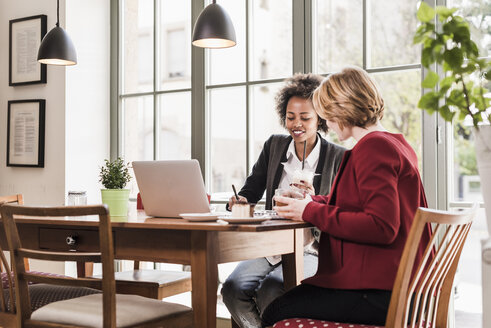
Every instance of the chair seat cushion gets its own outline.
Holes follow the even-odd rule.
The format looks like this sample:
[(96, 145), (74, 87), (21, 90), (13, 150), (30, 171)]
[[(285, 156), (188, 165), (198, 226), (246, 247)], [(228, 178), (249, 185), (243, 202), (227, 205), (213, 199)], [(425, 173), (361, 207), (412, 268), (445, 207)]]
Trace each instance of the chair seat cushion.
[(383, 328), (383, 326), (379, 326), (359, 324), (353, 324), (332, 322), (328, 321), (311, 319), (301, 318), (292, 318), (290, 319), (286, 319), (276, 323), (272, 326), (275, 328), (325, 328), (323, 327), (335, 328)]
[(185, 280), (191, 280), (191, 273), (189, 272), (172, 271), (156, 270), (144, 270), (140, 269), (140, 270), (117, 272), (115, 274), (115, 279), (122, 281), (135, 281), (141, 283), (147, 282), (156, 284), (160, 286), (167, 286)]
[[(103, 317), (102, 294), (94, 294), (73, 299), (51, 303), (38, 309), (32, 313), (31, 320), (45, 321), (53, 323), (92, 327), (102, 327), (103, 323)], [(189, 307), (182, 305), (173, 303), (169, 303), (134, 295), (124, 295), (116, 294), (116, 327), (125, 327), (144, 323), (150, 321), (183, 314), (192, 311)]]
[[(31, 302), (31, 306), (32, 312), (39, 308), (53, 302), (75, 298), (87, 295), (96, 294), (101, 293), (101, 291), (89, 288), (82, 287), (64, 286), (44, 284), (35, 284), (29, 286), (29, 294)], [(7, 307), (10, 311), (11, 307), (9, 295), (9, 289), (4, 289), (4, 293), (7, 303)], [(15, 294), (14, 296), (14, 302), (15, 300)]]

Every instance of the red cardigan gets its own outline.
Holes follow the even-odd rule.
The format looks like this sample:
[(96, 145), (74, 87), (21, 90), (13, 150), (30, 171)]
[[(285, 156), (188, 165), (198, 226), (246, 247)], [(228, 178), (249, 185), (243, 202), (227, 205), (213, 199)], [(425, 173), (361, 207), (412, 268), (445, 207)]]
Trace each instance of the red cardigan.
[[(319, 248), (319, 264), (317, 274), (301, 282), (326, 288), (345, 289), (373, 289), (392, 290), (403, 249), (417, 208), (427, 206), (424, 190), (418, 171), (417, 155), (402, 135), (385, 132), (371, 132), (362, 138), (351, 151), (346, 152), (330, 192), (329, 196), (314, 196), (303, 212), (303, 220), (312, 223), (322, 231)], [(419, 262), (430, 237), (430, 229), (427, 225), (417, 256)]]

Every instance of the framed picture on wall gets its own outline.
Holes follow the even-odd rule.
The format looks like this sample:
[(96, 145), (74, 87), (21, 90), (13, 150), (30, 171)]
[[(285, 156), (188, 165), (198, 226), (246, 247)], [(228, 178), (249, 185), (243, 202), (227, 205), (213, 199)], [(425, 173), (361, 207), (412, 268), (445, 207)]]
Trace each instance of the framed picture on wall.
[(34, 99), (32, 100), (22, 100), (8, 101), (7, 138), (7, 166), (20, 167), (44, 167), (45, 133), (45, 99)]
[(42, 83), (46, 83), (47, 79), (47, 70), (45, 64), (40, 64), (37, 60), (38, 50), (42, 39), (47, 31), (47, 15), (38, 15), (11, 20), (9, 22), (9, 86), (16, 86)]

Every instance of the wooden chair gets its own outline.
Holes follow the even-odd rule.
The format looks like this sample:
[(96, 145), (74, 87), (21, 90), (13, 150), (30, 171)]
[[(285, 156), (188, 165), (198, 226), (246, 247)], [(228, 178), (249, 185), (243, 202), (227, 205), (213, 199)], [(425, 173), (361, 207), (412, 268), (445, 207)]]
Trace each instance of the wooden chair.
[[(191, 272), (186, 272), (159, 270), (144, 270), (140, 269), (140, 261), (134, 261), (134, 270), (131, 271), (115, 272), (116, 286), (116, 292), (122, 294), (133, 294), (151, 298), (160, 299), (182, 293), (191, 291)], [(16, 203), (23, 206), (23, 197), (21, 193), (16, 195), (4, 196), (0, 197), (0, 204), (5, 203)], [(1, 272), (1, 277), (3, 284), (3, 289), (8, 288), (8, 281), (5, 272)], [(25, 258), (25, 265), (26, 271), (29, 271), (29, 261)], [(87, 263), (90, 268), (92, 267), (91, 263)]]
[(140, 263), (135, 261), (134, 266), (134, 270), (130, 271), (115, 272), (116, 284), (116, 292), (122, 294), (133, 294), (156, 299), (160, 299), (182, 293), (191, 291), (191, 273), (187, 272), (160, 270), (140, 269)]
[[(134, 269), (131, 271), (116, 272), (115, 276), (116, 280), (116, 292), (122, 294), (134, 294), (152, 298), (159, 299), (190, 291), (192, 290), (191, 277), (191, 272), (160, 270), (148, 270), (140, 268), (141, 263), (138, 261), (134, 261)], [(144, 209), (139, 192), (137, 198), (137, 209)]]
[[(3, 204), (11, 204), (15, 203), (19, 205), (24, 205), (23, 199), (23, 195), (21, 194), (14, 194), (16, 195), (0, 196), (0, 205)], [(1, 277), (3, 285), (3, 289), (8, 288), (8, 285), (4, 282), (8, 282), (4, 272), (1, 272), (2, 276)], [(27, 258), (25, 261), (26, 270), (29, 270), (29, 262)]]
[[(429, 328), (446, 328), (447, 324), (449, 304), (454, 278), (461, 252), (476, 212), (479, 205), (475, 205), (471, 210), (455, 213), (419, 208), (416, 213), (409, 235), (404, 248), (395, 281), (385, 325), (386, 328), (420, 327)], [(375, 326), (356, 324), (345, 324), (302, 318), (292, 318), (279, 321), (272, 327), (279, 328), (289, 328), (301, 326), (306, 327), (337, 327), (341, 326), (357, 328), (362, 327), (366, 328)], [(434, 224), (433, 234), (423, 256), (421, 263), (415, 263), (416, 254), (424, 228), (429, 223)], [(413, 277), (412, 274), (414, 265), (418, 267)]]
[[(54, 286), (43, 284), (28, 285), (31, 306), (31, 310), (35, 310), (43, 306), (52, 302), (83, 296), (96, 293), (100, 293), (100, 291), (92, 289), (79, 287), (59, 286)], [(0, 327), (16, 327), (16, 310), (14, 298), (15, 296), (14, 275), (4, 254), (2, 247), (0, 245), (0, 271), (3, 288), (0, 294)], [(15, 203), (22, 204), (22, 195), (15, 195), (13, 196), (0, 197), (0, 205), (7, 203)], [(61, 275), (37, 272), (39, 274), (64, 277)], [(24, 259), (25, 270), (28, 270), (28, 259)]]
[[(115, 293), (116, 287), (114, 276), (114, 254), (112, 233), (107, 206), (99, 205), (59, 207), (33, 207), (9, 205), (1, 206), (2, 218), (15, 270), (15, 288), (18, 325), (22, 327), (30, 326), (35, 327), (60, 327), (64, 326), (77, 327), (133, 327), (154, 326), (179, 328), (192, 327), (193, 314), (190, 308), (177, 304), (169, 303), (134, 295), (120, 295)], [(96, 214), (99, 218), (99, 235), (100, 251), (92, 253), (76, 252), (56, 252), (23, 248), (14, 219), (17, 216), (48, 217), (83, 216)], [(60, 261), (102, 262), (103, 279), (51, 277), (25, 271), (23, 258), (33, 258), (41, 260)], [(81, 286), (103, 290), (100, 293), (52, 303), (46, 305), (31, 313), (28, 286), (28, 281), (66, 286)]]

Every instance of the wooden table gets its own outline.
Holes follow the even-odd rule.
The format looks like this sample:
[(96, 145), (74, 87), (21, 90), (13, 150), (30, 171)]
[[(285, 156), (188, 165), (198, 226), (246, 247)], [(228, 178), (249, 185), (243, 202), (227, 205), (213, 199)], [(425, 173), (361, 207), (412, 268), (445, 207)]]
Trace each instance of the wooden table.
[[(192, 279), (192, 306), (194, 313), (195, 327), (216, 327), (216, 313), (218, 270), (217, 264), (282, 254), (285, 286), (288, 289), (298, 284), (303, 276), (303, 229), (312, 226), (308, 223), (285, 220), (269, 220), (259, 224), (226, 224), (202, 222), (189, 222), (182, 219), (152, 218), (145, 215), (143, 210), (134, 215), (112, 220), (115, 258), (122, 259), (185, 264), (191, 265)], [(95, 251), (98, 247), (97, 217), (81, 217), (76, 219), (72, 218), (17, 219), (20, 236), (24, 245), (32, 248), (56, 250), (76, 249), (82, 251)], [(3, 249), (8, 249), (4, 238), (3, 225), (0, 225), (1, 233), (0, 243)], [(75, 237), (76, 241), (75, 245), (69, 246), (65, 240), (70, 236)]]

